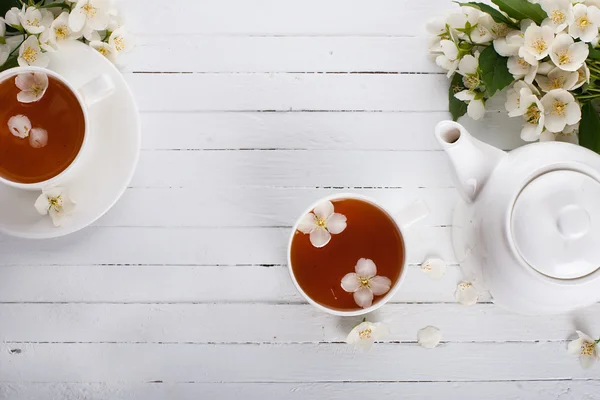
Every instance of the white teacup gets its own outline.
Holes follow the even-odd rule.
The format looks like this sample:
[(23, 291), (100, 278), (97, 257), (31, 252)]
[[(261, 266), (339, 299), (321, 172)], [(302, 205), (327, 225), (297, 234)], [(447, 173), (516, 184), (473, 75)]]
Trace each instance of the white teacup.
[(91, 80), (79, 88), (74, 87), (70, 82), (54, 71), (43, 68), (35, 67), (16, 67), (0, 73), (0, 83), (10, 79), (14, 79), (18, 74), (27, 73), (40, 72), (56, 79), (66, 86), (73, 94), (76, 98), (81, 108), (84, 118), (84, 135), (82, 143), (78, 153), (69, 166), (60, 173), (49, 179), (40, 182), (28, 183), (15, 182), (0, 176), (0, 182), (19, 189), (30, 190), (40, 190), (44, 188), (57, 185), (75, 170), (85, 157), (89, 150), (90, 128), (88, 108), (111, 95), (114, 92), (115, 86), (111, 79), (106, 75), (101, 75)]
[[(328, 196), (321, 199), (314, 203), (304, 211), (294, 225), (289, 239), (287, 255), (288, 263), (288, 268), (291, 278), (299, 293), (311, 304), (317, 308), (327, 313), (339, 316), (357, 316), (367, 314), (380, 308), (386, 303), (395, 295), (405, 278), (407, 267), (408, 258), (407, 256), (408, 250), (406, 246), (406, 229), (415, 222), (428, 215), (429, 210), (426, 204), (422, 201), (418, 201), (407, 207), (400, 212), (395, 214), (395, 216), (379, 204), (373, 199), (366, 196), (355, 194), (345, 193)], [(405, 251), (403, 263), (400, 271), (400, 275), (388, 292), (381, 298), (369, 307), (355, 310), (342, 310), (331, 308), (319, 303), (311, 298), (301, 287), (296, 278), (292, 267), (291, 252), (293, 239), (299, 224), (303, 216), (313, 211), (318, 204), (324, 201), (329, 201), (342, 200), (345, 199), (354, 199), (366, 202), (376, 207), (384, 213), (394, 224), (397, 231), (404, 242), (405, 246)]]

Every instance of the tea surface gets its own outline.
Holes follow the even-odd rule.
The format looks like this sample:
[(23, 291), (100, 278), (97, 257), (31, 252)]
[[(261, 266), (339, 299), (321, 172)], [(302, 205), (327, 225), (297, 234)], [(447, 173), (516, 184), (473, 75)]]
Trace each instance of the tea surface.
[[(386, 213), (376, 206), (368, 202), (354, 199), (332, 200), (336, 212), (347, 216), (347, 228), (339, 234), (333, 235), (329, 243), (320, 249), (310, 244), (309, 235), (296, 230), (291, 245), (291, 259), (292, 269), (298, 283), (309, 297), (322, 305), (339, 310), (357, 310), (361, 308), (354, 301), (353, 294), (345, 291), (341, 286), (341, 280), (346, 274), (355, 272), (355, 265), (360, 258), (367, 258), (373, 260), (377, 268), (377, 275), (389, 278), (393, 287), (400, 276), (405, 254), (403, 240), (394, 223)], [(383, 296), (374, 296), (373, 304), (377, 303)]]
[[(0, 175), (6, 179), (20, 183), (32, 183), (41, 182), (56, 176), (68, 167), (76, 157), (83, 143), (85, 126), (83, 111), (77, 99), (70, 89), (61, 82), (50, 76), (47, 91), (39, 101), (32, 103), (20, 103), (17, 99), (17, 94), (21, 91), (15, 86), (15, 76), (0, 82)], [(24, 115), (28, 117), (33, 127), (45, 129), (48, 133), (48, 142), (43, 148), (35, 148), (30, 145), (28, 140), (13, 136), (8, 127), (8, 120), (15, 115)]]

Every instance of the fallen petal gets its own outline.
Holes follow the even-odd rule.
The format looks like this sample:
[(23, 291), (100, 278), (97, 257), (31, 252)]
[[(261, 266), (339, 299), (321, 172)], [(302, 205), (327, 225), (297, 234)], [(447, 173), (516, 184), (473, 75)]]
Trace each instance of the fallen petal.
[(48, 142), (48, 134), (46, 130), (41, 128), (35, 128), (30, 131), (29, 140), (30, 145), (34, 148), (42, 148), (46, 146)]
[(8, 125), (9, 129), (14, 136), (21, 138), (26, 138), (29, 134), (31, 130), (32, 126), (29, 118), (23, 115), (17, 115), (9, 118)]
[(48, 214), (49, 206), (49, 202), (48, 198), (45, 194), (41, 194), (36, 200), (34, 206), (38, 212), (39, 214), (44, 215)]
[(430, 349), (437, 347), (440, 342), (442, 334), (438, 328), (431, 326), (426, 327), (419, 330), (417, 336), (418, 342), (420, 346), (425, 348)]
[(432, 258), (425, 261), (421, 266), (421, 270), (430, 277), (434, 279), (440, 279), (445, 273), (447, 268), (446, 264), (442, 259), (436, 258)]
[(471, 282), (462, 282), (459, 283), (455, 292), (455, 299), (461, 304), (470, 306), (476, 304), (478, 300), (479, 295), (478, 291), (475, 287)]

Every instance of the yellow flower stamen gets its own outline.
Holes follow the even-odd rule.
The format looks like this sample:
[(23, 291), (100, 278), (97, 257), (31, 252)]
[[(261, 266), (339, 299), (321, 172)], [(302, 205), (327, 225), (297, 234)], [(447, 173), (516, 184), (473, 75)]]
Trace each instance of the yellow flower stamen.
[(576, 20), (576, 24), (578, 25), (581, 30), (586, 29), (590, 23), (589, 19), (588, 19), (587, 15), (583, 15)]
[(523, 58), (519, 57), (517, 61), (517, 64), (525, 68), (526, 67), (530, 67), (531, 65)]
[(359, 338), (362, 339), (369, 339), (371, 338), (372, 330), (369, 328), (359, 331)]
[(114, 45), (117, 51), (123, 51), (125, 47), (124, 39), (122, 37), (118, 37), (114, 39)]
[(360, 277), (359, 280), (360, 280), (360, 284), (362, 287), (366, 287), (369, 288), (370, 286), (370, 279), (366, 277)]
[(89, 18), (93, 17), (96, 13), (97, 12), (96, 8), (91, 5), (88, 3), (82, 7), (82, 9), (87, 16)]
[(458, 285), (458, 286), (461, 290), (465, 290), (473, 285), (472, 284), (471, 282), (463, 282)]
[(547, 43), (542, 38), (538, 38), (532, 43), (532, 47), (539, 53), (541, 53), (545, 51), (548, 47)]
[(67, 38), (69, 33), (68, 27), (64, 25), (63, 25), (55, 28), (55, 34), (57, 38), (63, 40)]
[(591, 342), (585, 342), (582, 344), (581, 351), (581, 355), (586, 355), (590, 356), (594, 355), (595, 351), (595, 343)]
[(525, 116), (526, 122), (532, 124), (538, 124), (539, 120), (541, 116), (541, 112), (535, 103), (532, 103), (527, 109)]
[(60, 194), (59, 196), (55, 197), (48, 198), (48, 201), (49, 205), (48, 210), (53, 209), (54, 209), (55, 212), (60, 213), (62, 210), (62, 199)]
[(567, 64), (571, 62), (571, 57), (568, 52), (569, 51), (565, 49), (557, 53), (559, 62), (559, 65), (562, 65)]
[(322, 218), (317, 217), (316, 220), (316, 222), (317, 226), (321, 227), (325, 229), (327, 228), (326, 221), (327, 223), (327, 220)]
[(24, 51), (22, 57), (30, 64), (36, 61), (38, 57), (38, 51), (34, 49), (31, 47), (27, 47)]
[(567, 103), (561, 101), (557, 99), (555, 99), (552, 104), (552, 114), (555, 115), (560, 116), (564, 116), (566, 111)]
[(553, 89), (558, 89), (563, 87), (565, 79), (563, 76), (560, 76), (549, 80), (551, 81), (550, 82), (550, 88)]
[(32, 93), (36, 96), (40, 94), (43, 90), (42, 86), (40, 85), (35, 84), (30, 87)]
[(556, 9), (552, 11), (550, 16), (549, 16), (553, 23), (557, 25), (564, 23), (566, 19), (566, 15), (560, 10)]
[(34, 20), (27, 20), (27, 24), (28, 26), (32, 26), (39, 27), (39, 23), (40, 21), (36, 18), (32, 19)]

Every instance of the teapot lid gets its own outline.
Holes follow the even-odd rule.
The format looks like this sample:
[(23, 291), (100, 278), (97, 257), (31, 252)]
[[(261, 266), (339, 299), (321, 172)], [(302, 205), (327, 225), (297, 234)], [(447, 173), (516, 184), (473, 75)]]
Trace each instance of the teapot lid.
[(543, 174), (524, 187), (515, 201), (510, 222), (512, 234), (517, 250), (525, 261), (537, 271), (552, 278), (565, 279), (573, 279), (585, 276), (600, 268), (600, 183), (586, 174), (570, 170), (558, 170)]

